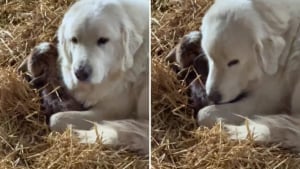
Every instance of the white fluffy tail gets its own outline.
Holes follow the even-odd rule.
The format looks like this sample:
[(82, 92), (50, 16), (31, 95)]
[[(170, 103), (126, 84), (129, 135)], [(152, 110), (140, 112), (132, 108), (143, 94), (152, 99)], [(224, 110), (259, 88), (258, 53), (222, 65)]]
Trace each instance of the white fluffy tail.
[(238, 126), (234, 125), (225, 125), (225, 129), (227, 130), (230, 135), (231, 139), (245, 139), (249, 134), (253, 134), (254, 140), (272, 143), (280, 143), (282, 147), (288, 148), (293, 151), (300, 152), (300, 117), (291, 116), (282, 114), (279, 115), (259, 116), (258, 115), (256, 119), (248, 121), (248, 125), (242, 125)]

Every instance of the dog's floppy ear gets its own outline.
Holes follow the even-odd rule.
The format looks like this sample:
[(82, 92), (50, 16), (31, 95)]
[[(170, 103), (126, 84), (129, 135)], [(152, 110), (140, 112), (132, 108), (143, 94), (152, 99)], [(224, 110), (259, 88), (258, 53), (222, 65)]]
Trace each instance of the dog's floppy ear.
[(63, 21), (58, 29), (57, 34), (58, 42), (59, 58), (61, 61), (62, 57), (63, 57), (65, 61), (69, 62), (70, 63), (72, 62), (72, 58), (71, 53), (69, 47), (69, 43), (65, 36), (65, 31), (66, 27), (64, 21)]
[(256, 52), (258, 57), (259, 62), (261, 63), (261, 67), (263, 68), (264, 72), (270, 75), (274, 75), (278, 71), (280, 56), (282, 55), (285, 45), (285, 41), (282, 37), (276, 36), (272, 36), (274, 37), (271, 37), (258, 41), (255, 47)]
[(122, 70), (125, 71), (133, 66), (134, 62), (134, 56), (137, 51), (143, 42), (143, 40), (142, 35), (141, 35), (131, 27), (125, 26), (125, 24), (123, 24), (121, 29), (122, 35), (122, 43), (124, 50), (124, 56), (122, 59)]
[(252, 0), (252, 3), (254, 7), (258, 13), (267, 25), (269, 25), (269, 28), (273, 31), (278, 33), (282, 32), (281, 33), (285, 31), (289, 25), (289, 23), (291, 18), (290, 11), (293, 10), (288, 8), (291, 8), (287, 5), (284, 5), (284, 1), (264, 0)]

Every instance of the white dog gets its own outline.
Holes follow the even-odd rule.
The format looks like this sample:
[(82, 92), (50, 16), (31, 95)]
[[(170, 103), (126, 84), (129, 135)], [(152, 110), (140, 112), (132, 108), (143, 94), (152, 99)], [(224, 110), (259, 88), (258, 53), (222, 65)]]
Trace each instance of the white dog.
[[(50, 126), (52, 130), (62, 132), (70, 125), (73, 127), (75, 132), (82, 142), (92, 143), (96, 141), (99, 135), (103, 143), (116, 146), (126, 146), (131, 150), (135, 150), (145, 154), (148, 153), (149, 139), (148, 90), (149, 92), (148, 82), (149, 72), (148, 68), (149, 48), (149, 0), (79, 0), (66, 13), (60, 26), (58, 32), (58, 45), (62, 76), (65, 84), (77, 100), (83, 103), (87, 107), (91, 108), (87, 111), (78, 111), (60, 112), (50, 117)], [(95, 125), (95, 129), (91, 128)]]
[(257, 141), (274, 142), (280, 142), (283, 146), (292, 148), (292, 150), (300, 151), (300, 34), (300, 0), (216, 0), (215, 4), (210, 8), (204, 17), (201, 29), (203, 34), (202, 45), (204, 51), (207, 56), (209, 67), (209, 73), (206, 85), (206, 90), (209, 97), (215, 104), (201, 109), (198, 113), (198, 122), (202, 125), (211, 126), (216, 122), (221, 120), (225, 123), (225, 127), (233, 139), (245, 139), (248, 134), (248, 130), (246, 126), (241, 124), (245, 119), (243, 117), (249, 118), (249, 128)]

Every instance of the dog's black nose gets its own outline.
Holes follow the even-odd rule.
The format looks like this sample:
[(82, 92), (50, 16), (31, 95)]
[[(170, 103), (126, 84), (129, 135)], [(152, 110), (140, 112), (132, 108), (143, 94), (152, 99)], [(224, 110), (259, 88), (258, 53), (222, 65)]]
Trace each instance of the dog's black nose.
[(221, 92), (219, 92), (215, 90), (215, 91), (210, 92), (208, 96), (208, 99), (216, 104), (220, 102), (222, 98), (222, 95), (219, 93)]
[(92, 72), (92, 70), (90, 66), (84, 65), (86, 66), (81, 66), (75, 71), (75, 75), (79, 81), (87, 81), (89, 78)]

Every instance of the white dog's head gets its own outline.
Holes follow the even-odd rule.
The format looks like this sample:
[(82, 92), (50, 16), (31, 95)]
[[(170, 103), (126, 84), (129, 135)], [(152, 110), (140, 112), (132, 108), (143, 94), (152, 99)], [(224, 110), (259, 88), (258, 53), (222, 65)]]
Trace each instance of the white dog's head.
[[(201, 43), (208, 60), (209, 68), (209, 72), (206, 84), (206, 91), (210, 99), (216, 103), (222, 104), (236, 101), (249, 94), (251, 94), (251, 90), (259, 85), (262, 78), (264, 75), (270, 76), (277, 73), (279, 66), (279, 58), (285, 46), (285, 41), (279, 36), (275, 30), (277, 26), (271, 27), (264, 22), (262, 18), (254, 8), (250, 1), (243, 0), (237, 1), (233, 0), (221, 0), (216, 2), (216, 4), (211, 7), (203, 19), (201, 30), (203, 34), (202, 42)], [(272, 21), (276, 20), (272, 17)], [(277, 23), (279, 27), (281, 25)], [(227, 2), (232, 1), (232, 3)]]
[(80, 83), (85, 84), (99, 84), (108, 77), (119, 74), (126, 71), (132, 67), (134, 63), (134, 55), (139, 48), (143, 41), (142, 32), (137, 31), (136, 25), (129, 14), (130, 10), (126, 10), (124, 6), (119, 1), (111, 0), (104, 0), (100, 1), (96, 0), (82, 0), (77, 2), (69, 9), (65, 15), (58, 31), (59, 49), (62, 66), (62, 69), (67, 69), (70, 73), (66, 75), (63, 72), (63, 76), (70, 76), (71, 77), (63, 77), (67, 86), (75, 86)]

